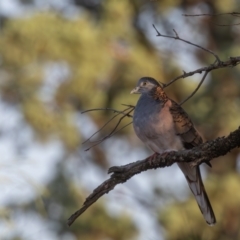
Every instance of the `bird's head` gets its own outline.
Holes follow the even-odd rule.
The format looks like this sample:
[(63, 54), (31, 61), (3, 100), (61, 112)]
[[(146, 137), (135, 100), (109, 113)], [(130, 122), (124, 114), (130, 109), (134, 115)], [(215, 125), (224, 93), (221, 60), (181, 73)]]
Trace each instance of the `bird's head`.
[(148, 93), (152, 91), (153, 89), (158, 87), (158, 86), (162, 87), (161, 86), (154, 78), (148, 77), (144, 77), (140, 79), (139, 80), (136, 86), (130, 93), (133, 94), (139, 94)]

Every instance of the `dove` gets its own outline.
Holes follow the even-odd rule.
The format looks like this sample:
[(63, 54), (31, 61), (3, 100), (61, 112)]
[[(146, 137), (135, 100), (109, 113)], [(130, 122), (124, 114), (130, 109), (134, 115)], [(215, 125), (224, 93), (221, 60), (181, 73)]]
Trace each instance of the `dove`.
[[(186, 149), (190, 149), (203, 143), (202, 138), (195, 128), (191, 120), (188, 115), (181, 106), (167, 96), (162, 87), (156, 80), (150, 77), (143, 77), (138, 82), (136, 87), (131, 92), (131, 94), (141, 94), (134, 111), (133, 120), (133, 126), (136, 134), (140, 140), (156, 153), (161, 154), (166, 154), (170, 151), (177, 151)], [(202, 180), (199, 166), (193, 167), (192, 168), (188, 162), (180, 162), (182, 163), (177, 163), (184, 175), (201, 211), (205, 220), (209, 225), (213, 225), (216, 223), (216, 219)]]

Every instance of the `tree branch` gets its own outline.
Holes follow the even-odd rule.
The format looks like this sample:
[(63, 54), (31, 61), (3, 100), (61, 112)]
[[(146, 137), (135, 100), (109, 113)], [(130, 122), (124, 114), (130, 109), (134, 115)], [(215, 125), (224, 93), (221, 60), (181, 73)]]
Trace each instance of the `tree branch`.
[[(185, 73), (187, 72), (183, 71), (183, 74), (175, 78), (168, 83), (163, 85), (164, 88), (170, 85), (176, 81), (182, 78), (186, 78), (195, 74), (205, 72), (205, 74), (203, 78), (195, 91), (186, 99), (180, 104), (182, 104), (188, 100), (190, 98), (197, 92), (205, 78), (207, 74), (213, 70), (227, 67), (231, 67), (235, 66), (240, 63), (240, 58), (239, 56), (235, 57), (230, 57), (230, 60), (223, 62), (220, 60), (219, 56), (212, 51), (201, 46), (191, 42), (179, 37), (178, 33), (173, 29), (173, 31), (175, 34), (175, 36), (164, 35), (160, 33), (157, 29), (153, 23), (152, 25), (155, 30), (157, 34), (157, 36), (178, 40), (201, 49), (211, 54), (215, 57), (215, 62), (212, 64), (206, 67), (201, 68), (191, 72)], [(234, 14), (236, 15), (240, 13), (234, 12), (226, 14)], [(192, 15), (183, 15), (186, 16), (194, 16)], [(217, 14), (220, 15), (224, 15), (222, 14)], [(196, 16), (200, 16), (198, 15), (193, 15)]]
[(240, 16), (240, 12), (230, 12), (228, 13), (222, 13), (212, 14), (208, 13), (198, 14), (182, 14), (182, 16), (189, 17), (200, 17), (204, 16), (215, 17), (225, 15), (231, 15), (237, 17), (239, 17)]
[(186, 78), (193, 75), (198, 73), (201, 74), (203, 72), (209, 72), (217, 69), (229, 67), (233, 67), (239, 64), (240, 62), (240, 56), (235, 56), (237, 57), (230, 57), (229, 60), (225, 61), (220, 63), (218, 62), (214, 64), (208, 65), (210, 66), (203, 67), (193, 71), (189, 72), (185, 72), (181, 75), (171, 80), (171, 81), (164, 85), (164, 87), (166, 87), (170, 85), (176, 81), (183, 78)]
[(202, 50), (207, 52), (213, 55), (217, 61), (217, 62), (221, 63), (221, 61), (217, 54), (216, 54), (212, 51), (201, 46), (186, 40), (179, 37), (178, 33), (173, 29), (173, 31), (175, 34), (175, 36), (164, 35), (160, 33), (157, 29), (154, 24), (152, 25), (156, 32), (157, 32), (157, 33), (156, 37), (157, 36), (168, 38), (174, 39), (184, 42), (188, 44), (196, 47), (202, 49)]
[[(85, 151), (87, 151), (91, 149), (93, 147), (99, 144), (105, 140), (109, 138), (118, 132), (132, 123), (132, 122), (129, 123), (118, 129), (118, 127), (122, 121), (125, 117), (130, 117), (130, 118), (134, 117), (130, 114), (135, 108), (135, 107), (131, 105), (126, 105), (124, 104), (122, 105), (127, 106), (127, 108), (122, 111), (120, 111), (110, 108), (99, 108), (86, 110), (81, 113), (91, 112), (89, 111), (107, 110), (112, 111), (118, 114), (116, 114), (107, 121), (99, 130), (94, 133), (86, 140), (81, 144), (84, 144), (88, 142), (93, 143), (89, 148), (85, 149)], [(121, 114), (124, 115), (119, 118), (117, 123), (113, 129), (112, 128), (111, 132), (102, 138), (93, 142), (91, 140), (96, 134), (100, 132), (115, 118)], [(127, 111), (129, 112), (126, 112)]]
[(176, 162), (191, 162), (192, 167), (196, 166), (204, 162), (208, 162), (217, 157), (225, 155), (230, 151), (235, 148), (240, 146), (240, 127), (233, 132), (227, 137), (223, 137), (210, 141), (204, 143), (199, 146), (194, 148), (190, 150), (174, 151), (170, 152), (167, 154), (157, 155), (153, 158), (151, 156), (143, 160), (141, 160), (122, 166), (114, 166), (109, 169), (108, 173), (112, 173), (109, 179), (105, 181), (94, 190), (93, 193), (88, 196), (80, 209), (70, 216), (67, 222), (69, 226), (84, 212), (95, 202), (101, 197), (105, 194), (114, 189), (117, 184), (124, 183), (135, 175), (147, 170), (161, 168), (170, 166)]
[(205, 73), (202, 78), (197, 87), (189, 96), (182, 101), (180, 101), (182, 102), (178, 104), (181, 105), (183, 104), (193, 96), (195, 95), (195, 94), (201, 86), (204, 81), (205, 80), (207, 75), (209, 72), (207, 71), (205, 71)]
[[(234, 17), (238, 17), (238, 18), (240, 17), (240, 13), (238, 12), (231, 12), (227, 13), (222, 13), (212, 14), (208, 13), (198, 14), (183, 14), (183, 16), (188, 17), (201, 17), (205, 16), (212, 17), (216, 17), (226, 15), (232, 15)], [(235, 23), (233, 24), (215, 24), (215, 25), (223, 27), (228, 26), (226, 27), (240, 25), (240, 23)]]

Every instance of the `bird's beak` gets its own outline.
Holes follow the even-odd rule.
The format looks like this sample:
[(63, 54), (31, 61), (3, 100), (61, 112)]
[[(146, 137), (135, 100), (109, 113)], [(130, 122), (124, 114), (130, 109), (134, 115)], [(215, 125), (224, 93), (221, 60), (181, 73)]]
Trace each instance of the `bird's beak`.
[(131, 94), (140, 94), (139, 90), (140, 88), (139, 87), (135, 87), (130, 93)]

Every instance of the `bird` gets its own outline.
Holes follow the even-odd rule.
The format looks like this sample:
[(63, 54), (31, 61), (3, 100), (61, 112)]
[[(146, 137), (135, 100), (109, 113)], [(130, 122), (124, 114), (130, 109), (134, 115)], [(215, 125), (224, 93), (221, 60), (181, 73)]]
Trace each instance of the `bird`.
[[(186, 149), (190, 149), (203, 143), (203, 139), (195, 128), (193, 123), (188, 115), (181, 106), (167, 96), (161, 84), (153, 78), (149, 77), (141, 77), (139, 80), (135, 88), (131, 92), (131, 94), (141, 94), (141, 95), (135, 107), (133, 118), (133, 127), (138, 138), (150, 148), (156, 154), (166, 154), (170, 151), (177, 151)], [(204, 218), (208, 225), (213, 226), (216, 222), (215, 215), (208, 197), (203, 183), (199, 166), (191, 167), (189, 162), (179, 162), (178, 165), (185, 177), (202, 213)]]

